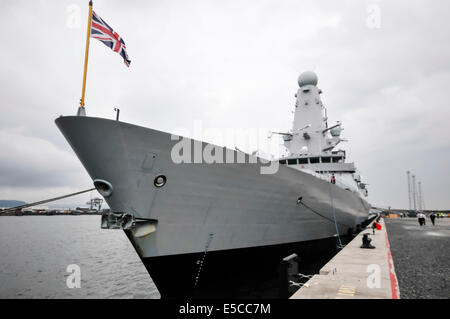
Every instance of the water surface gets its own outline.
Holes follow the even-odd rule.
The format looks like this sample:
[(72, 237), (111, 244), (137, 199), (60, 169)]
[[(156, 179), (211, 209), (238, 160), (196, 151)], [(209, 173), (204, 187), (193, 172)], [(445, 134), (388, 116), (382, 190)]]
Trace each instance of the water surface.
[[(0, 298), (159, 298), (160, 296), (148, 273), (131, 244), (121, 230), (101, 230), (100, 225), (100, 216), (0, 216)], [(79, 266), (81, 271), (81, 288), (68, 288), (66, 283), (67, 277), (72, 274), (66, 271), (69, 264), (75, 264)]]

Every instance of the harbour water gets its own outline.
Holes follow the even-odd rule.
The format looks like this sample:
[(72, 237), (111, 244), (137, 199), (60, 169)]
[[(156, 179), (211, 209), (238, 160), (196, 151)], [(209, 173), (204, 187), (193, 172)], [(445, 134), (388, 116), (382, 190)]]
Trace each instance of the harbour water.
[[(151, 278), (131, 244), (121, 230), (104, 230), (100, 228), (100, 215), (90, 216), (0, 216), (0, 284), (0, 298), (136, 298), (159, 299), (160, 295)], [(242, 279), (242, 284), (226, 294), (241, 298), (278, 298), (278, 278), (276, 273), (271, 277), (255, 281)], [(326, 254), (317, 255), (312, 258), (302, 259), (299, 270), (302, 274), (313, 275), (336, 253), (331, 251)], [(69, 288), (66, 281), (73, 273), (66, 268), (70, 265), (79, 265), (81, 274), (81, 288)]]
[[(100, 216), (2, 216), (0, 220), (0, 284), (0, 298), (144, 298), (155, 299), (160, 298), (159, 293), (141, 261), (123, 232), (119, 230), (101, 230), (100, 225)], [(72, 273), (67, 271), (67, 267), (74, 264), (80, 266), (81, 282), (81, 288), (68, 288), (66, 283), (67, 279)]]

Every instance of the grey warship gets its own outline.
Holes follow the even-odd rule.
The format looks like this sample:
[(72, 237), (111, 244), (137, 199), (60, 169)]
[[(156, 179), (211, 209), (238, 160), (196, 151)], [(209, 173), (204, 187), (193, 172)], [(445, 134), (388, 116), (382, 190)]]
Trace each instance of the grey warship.
[[(222, 152), (224, 161), (209, 163), (179, 163), (173, 161), (172, 153), (178, 142), (171, 134), (114, 120), (84, 116), (60, 116), (55, 122), (92, 179), (96, 188), (111, 208), (111, 213), (102, 216), (102, 228), (122, 229), (145, 265), (163, 298), (192, 296), (199, 292), (211, 297), (227, 285), (236, 287), (243, 278), (253, 274), (260, 275), (263, 269), (273, 273), (280, 259), (294, 252), (303, 256), (312, 250), (316, 253), (336, 245), (336, 238), (351, 233), (368, 219), (370, 204), (366, 201), (367, 188), (354, 164), (346, 162), (346, 152), (335, 147), (344, 140), (340, 137), (343, 128), (340, 122), (329, 126), (326, 109), (322, 102), (316, 74), (312, 72), (303, 72), (298, 79), (293, 127), (290, 131), (271, 133), (281, 136), (289, 155), (267, 162), (256, 156), (217, 146)], [(184, 141), (205, 150), (210, 144), (184, 137)], [(272, 174), (261, 174), (262, 169), (276, 162), (277, 170)]]

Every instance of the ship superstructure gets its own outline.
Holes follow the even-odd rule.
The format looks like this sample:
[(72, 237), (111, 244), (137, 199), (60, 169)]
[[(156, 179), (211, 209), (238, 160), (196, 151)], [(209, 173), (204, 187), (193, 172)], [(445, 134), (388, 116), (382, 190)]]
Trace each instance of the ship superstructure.
[(362, 196), (367, 197), (368, 195), (367, 185), (362, 182), (362, 178), (360, 174), (353, 163), (346, 163), (346, 152), (343, 150), (334, 150), (338, 144), (347, 140), (341, 138), (341, 133), (343, 129), (342, 123), (338, 122), (329, 126), (328, 121), (327, 109), (323, 104), (321, 98), (322, 90), (317, 87), (318, 77), (314, 72), (308, 71), (301, 74), (298, 79), (299, 88), (296, 94), (295, 113), (292, 131), (285, 133), (274, 133), (282, 135), (284, 142), (289, 154), (280, 159), (280, 164), (312, 174), (317, 177), (329, 181), (334, 177), (336, 185), (341, 187), (358, 193)]

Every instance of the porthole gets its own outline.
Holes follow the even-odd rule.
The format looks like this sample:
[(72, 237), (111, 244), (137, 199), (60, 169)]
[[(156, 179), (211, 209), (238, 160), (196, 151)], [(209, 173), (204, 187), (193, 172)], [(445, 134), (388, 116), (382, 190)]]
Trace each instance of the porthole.
[(155, 177), (154, 181), (154, 185), (157, 187), (161, 187), (165, 185), (167, 181), (167, 180), (166, 176), (162, 175), (159, 175)]

